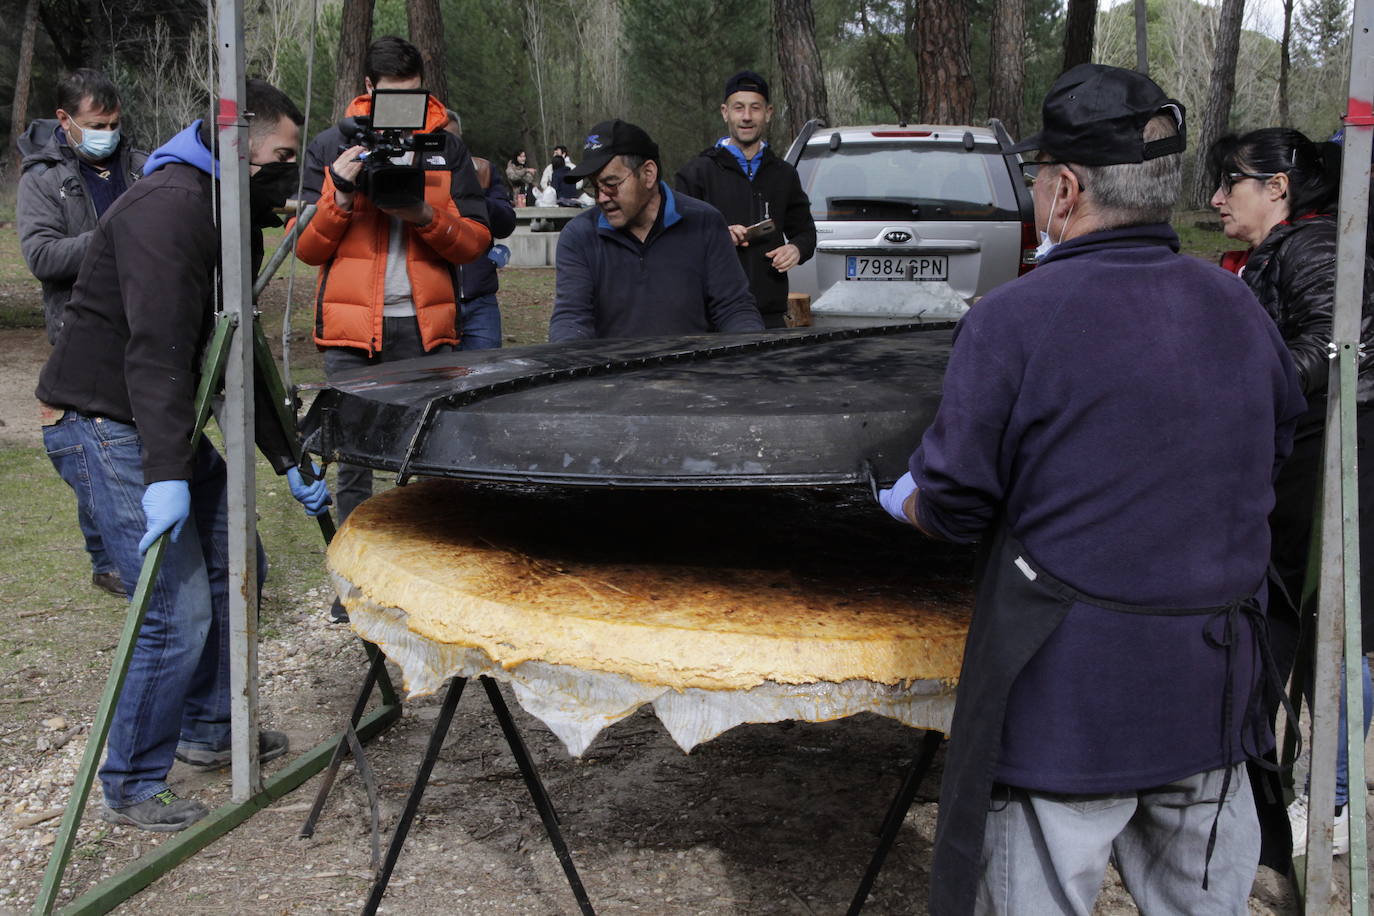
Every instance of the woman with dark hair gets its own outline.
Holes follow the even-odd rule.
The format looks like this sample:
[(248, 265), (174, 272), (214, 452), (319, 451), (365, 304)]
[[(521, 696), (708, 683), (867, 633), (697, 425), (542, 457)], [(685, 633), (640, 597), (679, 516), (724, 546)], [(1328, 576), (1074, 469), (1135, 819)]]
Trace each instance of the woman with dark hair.
[[(1296, 431), (1293, 451), (1275, 482), (1276, 504), (1270, 518), (1273, 566), (1287, 594), (1271, 589), (1269, 607), (1271, 642), (1283, 674), (1290, 670), (1299, 650), (1299, 635), (1312, 621), (1302, 621), (1298, 608), (1307, 568), (1313, 521), (1318, 505), (1335, 292), (1337, 232), (1335, 210), (1339, 176), (1339, 148), (1332, 144), (1317, 145), (1297, 130), (1269, 128), (1219, 139), (1210, 152), (1219, 187), (1209, 202), (1218, 211), (1227, 237), (1249, 243), (1249, 249), (1225, 253), (1221, 266), (1240, 275), (1275, 322), (1297, 368), (1309, 406)], [(1370, 354), (1361, 358), (1357, 389), (1361, 568), (1374, 572), (1374, 504), (1374, 358), (1374, 261), (1366, 261), (1360, 340)], [(1336, 795), (1335, 850), (1338, 855), (1349, 850), (1347, 758), (1342, 714)], [(1304, 849), (1308, 817), (1306, 793), (1288, 807), (1294, 842)], [(1363, 651), (1368, 652), (1374, 642), (1374, 587), (1362, 589)], [(1372, 702), (1368, 659), (1363, 665), (1364, 729), (1368, 734)]]
[(522, 149), (516, 152), (508, 162), (505, 170), (507, 179), (511, 186), (517, 206), (529, 206), (533, 203), (531, 197), (536, 181), (536, 170), (528, 164), (526, 151)]

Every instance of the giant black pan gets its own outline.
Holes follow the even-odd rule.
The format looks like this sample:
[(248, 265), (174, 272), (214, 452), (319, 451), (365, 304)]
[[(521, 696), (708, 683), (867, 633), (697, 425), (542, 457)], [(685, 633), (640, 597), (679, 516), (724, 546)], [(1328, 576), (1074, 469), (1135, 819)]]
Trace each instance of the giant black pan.
[(589, 341), (434, 355), (340, 374), (316, 399), (304, 423), (311, 449), (327, 457), (398, 473), (535, 484), (634, 487), (838, 486), (892, 481), (905, 470), (907, 458), (935, 414), (951, 340), (950, 324), (920, 324), (828, 331), (801, 329), (780, 332)]

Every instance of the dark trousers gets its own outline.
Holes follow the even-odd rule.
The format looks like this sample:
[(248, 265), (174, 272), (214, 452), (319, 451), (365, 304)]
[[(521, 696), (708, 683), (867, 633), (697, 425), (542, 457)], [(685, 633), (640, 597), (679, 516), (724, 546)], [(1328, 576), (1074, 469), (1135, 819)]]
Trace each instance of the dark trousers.
[[(346, 347), (327, 348), (324, 355), (326, 379), (332, 382), (337, 373), (426, 355), (416, 317), (412, 316), (393, 318), (387, 317), (383, 319), (382, 349), (370, 356), (363, 350)], [(372, 472), (370, 468), (339, 462), (334, 496), (338, 511), (338, 520), (341, 524), (355, 508), (372, 494)], [(433, 353), (450, 352), (453, 348), (448, 345), (441, 345), (428, 352)]]

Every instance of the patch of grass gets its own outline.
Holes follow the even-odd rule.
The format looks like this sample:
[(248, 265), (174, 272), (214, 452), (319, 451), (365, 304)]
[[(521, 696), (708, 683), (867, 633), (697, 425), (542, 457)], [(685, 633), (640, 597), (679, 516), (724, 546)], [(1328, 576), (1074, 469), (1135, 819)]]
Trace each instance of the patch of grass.
[[(57, 475), (42, 448), (0, 448), (0, 475), (7, 483), (7, 496), (0, 504), (0, 530), (6, 531), (4, 564), (0, 572), (0, 682), (35, 659), (54, 652), (65, 658), (64, 664), (93, 664), (102, 669), (109, 665), (109, 657), (98, 658), (84, 650), (73, 654), (72, 638), (113, 641), (128, 605), (90, 586), (90, 567), (77, 524), (73, 494)], [(263, 594), (261, 618), (264, 636), (280, 632), (279, 617), (308, 589), (325, 586), (324, 544), (317, 522), (306, 517), (291, 495), (284, 477), (277, 477), (261, 456), (256, 463), (256, 486), (259, 533), (269, 555), (270, 573)], [(6, 714), (20, 716), (26, 711), (20, 705)], [(58, 622), (38, 614), (53, 611)]]
[(17, 179), (11, 179), (11, 170), (6, 170), (5, 174), (0, 175), (0, 226), (14, 223), (17, 199)]
[(13, 220), (14, 202), (14, 185), (0, 183), (0, 329), (15, 329), (43, 327), (41, 286), (29, 271), (20, 251), (18, 230)]
[(1172, 224), (1180, 239), (1182, 253), (1193, 255), (1214, 264), (1218, 263), (1221, 253), (1244, 248), (1244, 244), (1228, 238), (1222, 233), (1220, 221), (1213, 210), (1201, 211), (1181, 211), (1176, 213)]
[(553, 308), (555, 268), (504, 268), (499, 271), (501, 290), (497, 293), (501, 308), (504, 345), (512, 346), (548, 342), (548, 322)]

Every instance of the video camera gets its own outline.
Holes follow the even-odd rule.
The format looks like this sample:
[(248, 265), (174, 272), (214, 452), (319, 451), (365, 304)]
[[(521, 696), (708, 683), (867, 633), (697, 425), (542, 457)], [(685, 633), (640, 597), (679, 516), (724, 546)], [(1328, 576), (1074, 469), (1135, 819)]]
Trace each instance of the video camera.
[[(338, 125), (345, 139), (338, 152), (360, 145), (368, 151), (361, 155), (363, 168), (356, 181), (357, 190), (366, 195), (377, 207), (398, 208), (420, 203), (424, 198), (424, 153), (443, 150), (445, 141), (442, 132), (420, 133), (425, 125), (429, 93), (423, 90), (401, 90), (375, 89), (372, 94), (370, 114), (343, 119)], [(399, 164), (393, 161), (411, 153), (408, 164)]]

